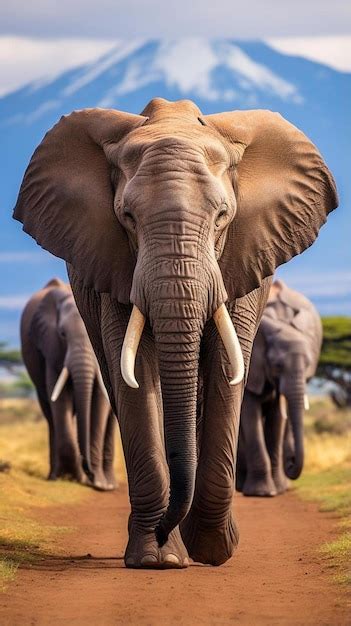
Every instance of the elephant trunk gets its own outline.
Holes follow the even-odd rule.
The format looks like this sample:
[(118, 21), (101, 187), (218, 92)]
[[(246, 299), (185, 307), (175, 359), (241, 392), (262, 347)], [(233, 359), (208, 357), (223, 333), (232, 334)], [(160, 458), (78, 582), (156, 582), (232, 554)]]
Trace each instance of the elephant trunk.
[(96, 365), (92, 355), (88, 352), (85, 353), (84, 349), (80, 348), (72, 351), (69, 361), (69, 369), (71, 374), (73, 385), (74, 400), (77, 422), (78, 442), (82, 460), (83, 470), (91, 481), (94, 477), (91, 465), (90, 446), (91, 412), (91, 406), (93, 389), (96, 375)]
[(284, 464), (286, 475), (291, 479), (297, 479), (300, 475), (303, 467), (304, 457), (303, 428), (304, 402), (305, 383), (303, 373), (299, 371), (291, 377), (291, 381), (286, 385), (285, 394), (287, 402), (288, 415), (293, 437), (293, 447), (287, 446), (286, 453), (284, 459)]
[(170, 490), (168, 507), (156, 530), (159, 545), (163, 545), (167, 540), (168, 535), (186, 516), (190, 508), (194, 492), (197, 460), (196, 443), (196, 413), (199, 358), (201, 337), (206, 322), (227, 298), (218, 266), (204, 258), (200, 261), (191, 257), (175, 257), (164, 259), (161, 265), (152, 264), (148, 279), (134, 282), (134, 302), (144, 311), (150, 322), (153, 331), (158, 359), (163, 405), (165, 442), (170, 481)]
[(170, 480), (170, 493), (168, 507), (156, 531), (158, 541), (161, 546), (165, 543), (169, 534), (186, 516), (190, 508), (194, 492), (197, 460), (196, 445), (196, 417), (198, 366), (201, 330), (201, 321), (194, 319), (184, 318), (176, 323), (178, 328), (174, 331), (174, 318), (158, 320), (153, 326), (158, 355), (164, 414), (164, 426), (166, 450)]

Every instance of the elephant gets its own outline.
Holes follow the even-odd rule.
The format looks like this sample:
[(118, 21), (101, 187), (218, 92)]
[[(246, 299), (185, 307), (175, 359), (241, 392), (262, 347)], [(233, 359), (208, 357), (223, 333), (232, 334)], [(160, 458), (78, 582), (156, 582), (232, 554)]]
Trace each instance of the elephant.
[(288, 485), (287, 477), (293, 479), (298, 478), (302, 471), (304, 458), (303, 427), (304, 410), (308, 408), (308, 398), (305, 385), (316, 372), (322, 341), (322, 326), (319, 314), (313, 304), (300, 293), (290, 288), (281, 280), (276, 280), (271, 287), (269, 296), (253, 346), (247, 383), (242, 404), (237, 475), (237, 488), (247, 496), (273, 496), (285, 492)]
[[(39, 404), (48, 423), (49, 435), (49, 457), (50, 467), (48, 479), (53, 480), (65, 476), (90, 485), (99, 490), (113, 490), (116, 486), (113, 465), (115, 420), (102, 379), (99, 367), (83, 322), (76, 306), (70, 286), (55, 277), (30, 298), (23, 311), (21, 319), (21, 342), (23, 361), (36, 388)], [(75, 430), (73, 418), (76, 414), (77, 427)]]
[(191, 100), (169, 101), (154, 97), (140, 115), (109, 109), (84, 109), (63, 117), (46, 135), (28, 163), (13, 215), (42, 247), (66, 261), (72, 289), (102, 371), (103, 379), (119, 422), (127, 470), (130, 502), (129, 538), (123, 559), (127, 568), (187, 568), (189, 559), (218, 566), (232, 556), (239, 538), (232, 508), (240, 408), (252, 344), (268, 295), (271, 278), (276, 267), (311, 245), (330, 211), (338, 205), (334, 180), (316, 147), (303, 134), (278, 114), (259, 110), (204, 115)]

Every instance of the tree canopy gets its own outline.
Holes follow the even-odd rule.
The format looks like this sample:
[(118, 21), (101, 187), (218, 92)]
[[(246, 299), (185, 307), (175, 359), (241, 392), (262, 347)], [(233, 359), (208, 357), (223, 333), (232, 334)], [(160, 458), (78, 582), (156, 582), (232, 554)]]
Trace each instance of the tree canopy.
[(8, 349), (6, 342), (0, 342), (0, 365), (4, 367), (10, 367), (14, 365), (18, 365), (22, 364), (22, 359), (21, 352), (16, 349)]
[(323, 331), (323, 341), (320, 359), (317, 372), (318, 376), (324, 379), (337, 384), (342, 390), (342, 395), (336, 392), (332, 394), (333, 399), (338, 405), (351, 404), (351, 317), (344, 316), (322, 317)]
[(335, 368), (345, 368), (351, 371), (351, 317), (326, 317), (322, 318), (323, 330), (323, 341), (320, 359), (320, 366), (331, 366)]

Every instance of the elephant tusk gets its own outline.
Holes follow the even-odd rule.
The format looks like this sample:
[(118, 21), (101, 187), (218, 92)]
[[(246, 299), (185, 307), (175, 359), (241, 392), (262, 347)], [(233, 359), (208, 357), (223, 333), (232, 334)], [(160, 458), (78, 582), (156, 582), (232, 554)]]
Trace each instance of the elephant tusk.
[(307, 394), (304, 394), (304, 408), (307, 412), (310, 408), (309, 399)]
[(52, 402), (56, 402), (62, 391), (66, 383), (69, 376), (69, 372), (68, 367), (64, 366), (59, 376), (55, 385), (51, 396), (51, 400)]
[(284, 420), (287, 420), (288, 418), (287, 407), (287, 400), (285, 396), (281, 394), (280, 393), (279, 400), (279, 406), (281, 415)]
[(124, 339), (121, 355), (121, 370), (122, 376), (127, 385), (133, 388), (139, 388), (139, 385), (135, 378), (135, 374), (134, 374), (136, 354), (145, 323), (145, 318), (138, 308), (133, 304), (133, 308)]
[(99, 366), (98, 365), (97, 372), (97, 377), (98, 383), (100, 387), (102, 392), (107, 400), (110, 402), (109, 398), (102, 376)]
[(241, 347), (234, 326), (224, 302), (213, 315), (213, 318), (229, 358), (229, 360), (233, 370), (233, 378), (229, 384), (231, 385), (235, 385), (239, 383), (243, 380), (245, 371), (243, 357)]

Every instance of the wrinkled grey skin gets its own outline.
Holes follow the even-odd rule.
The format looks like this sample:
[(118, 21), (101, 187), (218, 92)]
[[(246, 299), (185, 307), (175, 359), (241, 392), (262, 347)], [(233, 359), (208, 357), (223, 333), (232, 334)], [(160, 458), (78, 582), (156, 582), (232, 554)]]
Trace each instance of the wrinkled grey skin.
[[(23, 359), (37, 392), (39, 402), (49, 428), (50, 460), (49, 480), (54, 480), (62, 476), (68, 476), (80, 482), (88, 482), (97, 489), (108, 490), (116, 487), (113, 467), (115, 418), (107, 401), (97, 381), (97, 362), (82, 320), (77, 309), (70, 287), (58, 279), (53, 279), (41, 290), (33, 295), (24, 309), (21, 320), (21, 338)], [(56, 402), (51, 401), (52, 390), (64, 365), (69, 368), (70, 376)], [(78, 443), (74, 421), (74, 414), (77, 420)]]
[[(304, 455), (303, 438), (304, 395), (306, 391), (306, 383), (315, 373), (319, 357), (322, 339), (322, 329), (320, 317), (314, 306), (301, 294), (289, 288), (281, 281), (275, 281), (272, 286), (269, 299), (262, 318), (253, 348), (248, 379), (241, 410), (240, 451), (238, 460), (237, 486), (246, 496), (271, 496), (284, 492), (287, 488), (287, 478), (296, 479), (302, 471)], [(280, 408), (280, 394), (285, 396), (287, 403), (287, 411), (285, 417)]]
[[(154, 98), (139, 116), (115, 110), (91, 109), (73, 113), (59, 120), (34, 153), (22, 183), (14, 215), (39, 244), (67, 262), (72, 289), (94, 349), (114, 411), (118, 416), (127, 468), (131, 513), (125, 560), (126, 567), (176, 568), (188, 566), (188, 558), (218, 566), (231, 556), (239, 540), (232, 509), (238, 428), (244, 381), (229, 385), (242, 355), (231, 365), (212, 317), (225, 305), (241, 347), (247, 372), (255, 332), (268, 296), (270, 278), (276, 267), (311, 245), (327, 215), (337, 204), (335, 184), (318, 151), (304, 135), (278, 115), (265, 111), (237, 111), (205, 117), (192, 101), (170, 102)], [(121, 352), (133, 304), (146, 321), (136, 354), (135, 377), (139, 387), (132, 388), (121, 373)]]

